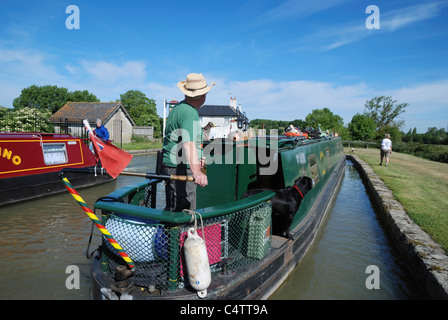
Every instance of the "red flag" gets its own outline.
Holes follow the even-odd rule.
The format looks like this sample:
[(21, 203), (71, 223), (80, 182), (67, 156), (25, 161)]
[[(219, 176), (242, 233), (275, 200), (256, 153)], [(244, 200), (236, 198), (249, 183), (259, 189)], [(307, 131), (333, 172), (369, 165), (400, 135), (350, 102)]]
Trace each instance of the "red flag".
[(84, 120), (83, 122), (91, 140), (95, 150), (101, 161), (102, 168), (105, 168), (109, 175), (115, 179), (126, 167), (132, 159), (132, 155), (118, 148), (112, 144), (96, 137), (91, 128), (87, 120)]

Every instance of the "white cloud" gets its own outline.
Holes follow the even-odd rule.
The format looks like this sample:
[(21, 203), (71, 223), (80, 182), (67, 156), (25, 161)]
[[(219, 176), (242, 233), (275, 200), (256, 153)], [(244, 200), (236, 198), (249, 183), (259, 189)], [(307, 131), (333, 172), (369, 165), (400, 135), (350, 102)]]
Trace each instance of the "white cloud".
[(12, 79), (19, 78), (22, 74), (26, 76), (28, 80), (39, 81), (46, 78), (51, 77), (58, 79), (59, 77), (54, 67), (48, 64), (47, 61), (51, 59), (51, 55), (44, 54), (40, 52), (32, 50), (6, 49), (0, 46), (0, 67), (2, 71), (2, 76)]
[(76, 64), (66, 65), (65, 68), (71, 73), (71, 77), (65, 81), (60, 83), (60, 86), (66, 87), (70, 90), (87, 90), (95, 95), (102, 101), (116, 101), (121, 95), (129, 90), (140, 90), (146, 86), (146, 76), (147, 78), (146, 64), (142, 61), (125, 61), (120, 63), (116, 63), (107, 61), (93, 61), (83, 60)]
[[(217, 83), (216, 92), (210, 92), (206, 103), (215, 102), (218, 104), (224, 104), (228, 102), (229, 98), (228, 92), (230, 91), (232, 96), (236, 96), (249, 118), (260, 118), (282, 120), (304, 119), (312, 110), (327, 107), (335, 113), (343, 117), (346, 122), (350, 121), (352, 116), (358, 112), (362, 112), (365, 101), (369, 98), (371, 93), (365, 84), (360, 84), (340, 86), (325, 82), (301, 81), (276, 82), (264, 79), (243, 82), (239, 81), (235, 81), (223, 84), (223, 89), (220, 89), (221, 84)], [(218, 103), (215, 99), (215, 94), (222, 100)]]
[[(277, 82), (267, 79), (261, 79), (245, 81), (230, 81), (222, 77), (210, 75), (207, 79), (208, 82), (216, 82), (216, 84), (208, 94), (205, 104), (227, 105), (232, 97), (236, 97), (238, 104), (242, 104), (242, 109), (250, 119), (259, 118), (263, 119), (284, 120), (304, 119), (312, 110), (327, 107), (334, 113), (342, 117), (347, 124), (355, 114), (363, 112), (365, 101), (375, 96), (365, 83), (340, 86), (326, 82), (300, 81), (289, 81)], [(153, 82), (142, 85), (141, 90), (149, 97), (156, 100), (159, 115), (163, 116), (163, 100), (183, 99), (183, 95), (177, 87), (177, 79), (173, 80), (171, 85), (164, 85)]]
[(419, 5), (409, 7), (392, 11), (383, 15), (381, 21), (381, 28), (384, 28), (389, 31), (394, 31), (398, 29), (407, 25), (432, 18), (438, 15), (442, 12), (442, 8), (446, 6), (446, 2), (436, 2), (434, 3), (430, 3)]
[[(413, 86), (405, 87), (395, 90), (391, 92), (397, 100), (401, 100), (405, 102), (408, 100), (415, 104), (419, 105), (423, 105), (425, 104), (433, 106), (448, 106), (448, 79), (447, 79), (436, 82), (426, 83)], [(448, 112), (448, 108), (444, 109)]]
[(406, 111), (401, 117), (405, 122), (404, 131), (416, 127), (418, 132), (426, 132), (428, 127), (446, 128), (448, 121), (448, 79), (429, 83), (423, 83), (410, 87), (403, 87), (392, 90), (372, 89), (366, 83), (361, 83), (341, 86), (327, 82), (303, 81), (276, 82), (264, 79), (245, 81), (217, 81), (216, 87), (209, 93), (206, 104), (225, 104), (229, 102), (230, 92), (232, 97), (236, 96), (238, 101), (250, 119), (259, 118), (263, 119), (286, 120), (303, 119), (314, 109), (329, 108), (333, 113), (342, 116), (346, 125), (356, 113), (363, 113), (365, 102), (377, 96), (391, 96), (399, 103), (409, 103)]
[(56, 70), (54, 66), (48, 63), (52, 56), (35, 50), (31, 50), (11, 49), (0, 46), (0, 105), (7, 107), (12, 107), (12, 103), (15, 98), (19, 96), (22, 89), (34, 84), (38, 85), (55, 84), (64, 79)]
[[(419, 22), (433, 18), (441, 14), (444, 7), (448, 5), (446, 1), (413, 6), (391, 11), (381, 11), (381, 5), (379, 6), (380, 12), (380, 30), (371, 30), (367, 29), (364, 23), (365, 20), (356, 19), (356, 20), (337, 25), (332, 24), (300, 39), (293, 40), (298, 45), (292, 46), (297, 50), (328, 51), (355, 42), (356, 42), (368, 37), (386, 32), (390, 33)], [(365, 15), (366, 19), (370, 16)]]
[(424, 83), (412, 86), (395, 89), (387, 93), (400, 103), (407, 103), (410, 105), (406, 108), (406, 112), (402, 115), (402, 119), (405, 120), (405, 126), (403, 131), (407, 132), (411, 128), (416, 127), (418, 132), (422, 133), (426, 132), (429, 127), (443, 128), (447, 129), (448, 121), (448, 79), (444, 79), (436, 82)]
[[(206, 104), (227, 104), (231, 96), (236, 97), (250, 119), (260, 118), (282, 120), (304, 119), (313, 109), (327, 107), (334, 113), (342, 117), (347, 124), (355, 114), (363, 112), (366, 100), (383, 95), (391, 96), (399, 102), (410, 103), (403, 118), (406, 122), (406, 129), (416, 127), (419, 132), (426, 132), (428, 127), (446, 127), (448, 117), (448, 79), (389, 90), (373, 89), (363, 82), (343, 85), (328, 82), (310, 81), (275, 81), (268, 79), (257, 79), (245, 81), (232, 81), (219, 74), (210, 74), (204, 71), (208, 82), (216, 82), (216, 85), (208, 95)], [(31, 52), (4, 48), (0, 46), (0, 105), (10, 107), (14, 98), (20, 95), (21, 90), (33, 84), (42, 85), (53, 84), (73, 90), (88, 90), (102, 101), (115, 101), (123, 93), (129, 90), (140, 90), (156, 101), (159, 115), (163, 115), (163, 99), (183, 99), (182, 93), (177, 89), (178, 74), (165, 77), (166, 84), (152, 78), (144, 61), (124, 61), (119, 63), (83, 60), (78, 63), (61, 65), (61, 72), (57, 71), (51, 56), (40, 52)]]
[(277, 6), (259, 16), (256, 20), (259, 23), (263, 23), (282, 20), (290, 18), (298, 19), (306, 17), (325, 10), (338, 5), (348, 0), (323, 0), (305, 1), (289, 0), (281, 3)]
[(103, 61), (91, 61), (83, 60), (78, 63), (65, 64), (58, 70), (57, 61), (51, 54), (35, 50), (26, 50), (4, 47), (0, 45), (0, 105), (11, 108), (13, 100), (20, 95), (21, 90), (32, 85), (55, 85), (73, 90), (88, 90), (103, 101), (115, 101), (120, 95), (128, 90), (144, 87), (147, 74), (145, 62), (139, 61), (125, 61), (121, 63), (115, 63)]
[(105, 83), (128, 82), (134, 82), (138, 83), (144, 81), (147, 74), (146, 71), (146, 66), (144, 62), (140, 61), (127, 61), (121, 64), (121, 65), (104, 61), (95, 62), (82, 60), (81, 63), (82, 68), (88, 73), (93, 76), (96, 80), (105, 82)]

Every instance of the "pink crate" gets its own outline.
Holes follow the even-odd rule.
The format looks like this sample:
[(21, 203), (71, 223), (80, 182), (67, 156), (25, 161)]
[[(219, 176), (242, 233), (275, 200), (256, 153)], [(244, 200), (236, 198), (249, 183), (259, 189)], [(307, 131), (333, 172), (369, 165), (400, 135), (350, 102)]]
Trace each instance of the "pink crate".
[[(214, 264), (221, 261), (221, 224), (215, 224), (208, 226), (204, 227), (205, 241), (209, 262), (210, 266)], [(187, 232), (183, 232), (180, 236), (180, 247), (181, 251), (180, 264), (180, 276), (183, 277), (183, 269), (184, 265), (183, 261), (184, 257), (183, 246), (184, 241), (187, 239)], [(198, 228), (197, 231), (198, 236), (203, 237), (203, 230)]]

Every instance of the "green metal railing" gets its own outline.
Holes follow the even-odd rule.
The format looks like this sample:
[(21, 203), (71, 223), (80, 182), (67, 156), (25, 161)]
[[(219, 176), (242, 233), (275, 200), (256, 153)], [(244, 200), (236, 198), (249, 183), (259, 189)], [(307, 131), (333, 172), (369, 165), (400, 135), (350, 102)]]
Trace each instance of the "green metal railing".
[[(192, 215), (186, 212), (170, 212), (144, 206), (148, 198), (148, 190), (154, 188), (158, 182), (149, 183), (147, 181), (122, 188), (95, 202), (95, 210), (101, 210), (103, 222), (106, 227), (135, 263), (134, 275), (130, 279), (134, 284), (144, 287), (154, 286), (162, 290), (169, 290), (174, 291), (188, 285), (185, 269), (182, 247), (187, 235), (187, 231), (192, 225)], [(271, 236), (271, 215), (272, 211), (270, 200), (275, 193), (266, 191), (254, 196), (225, 205), (219, 205), (195, 210), (196, 214), (201, 214), (204, 228), (198, 228), (198, 235), (205, 238), (212, 276), (228, 270), (235, 270), (263, 258), (270, 248)], [(104, 240), (101, 250), (102, 271), (113, 276), (117, 266), (124, 264), (117, 251)]]

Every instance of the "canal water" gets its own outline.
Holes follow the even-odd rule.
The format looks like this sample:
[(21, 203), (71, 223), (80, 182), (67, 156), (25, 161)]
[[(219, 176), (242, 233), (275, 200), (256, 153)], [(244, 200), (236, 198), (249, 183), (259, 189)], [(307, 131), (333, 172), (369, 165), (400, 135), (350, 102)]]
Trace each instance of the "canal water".
[(312, 247), (292, 273), (270, 299), (299, 300), (309, 299), (332, 300), (346, 299), (357, 300), (374, 300), (421, 299), (420, 295), (412, 284), (410, 277), (403, 271), (403, 266), (380, 224), (364, 185), (356, 169), (351, 161), (347, 161), (344, 179), (329, 215), (326, 219)]
[[(2, 221), (0, 228), (0, 299), (60, 299), (67, 300), (90, 299), (90, 262), (86, 257), (86, 251), (92, 227), (91, 221), (74, 199), (67, 191), (61, 194), (21, 203), (0, 208), (0, 217)], [(117, 189), (142, 180), (142, 177), (119, 176), (115, 181), (90, 188), (76, 190), (93, 211), (94, 202), (99, 198), (108, 194)], [(155, 172), (156, 155), (134, 156), (126, 170), (138, 172)], [(79, 289), (67, 289), (66, 280), (73, 272), (70, 266), (76, 266), (80, 273), (80, 282)], [(89, 253), (96, 249), (101, 242), (100, 233), (95, 227)], [(164, 203), (164, 190), (158, 190), (160, 202)]]
[[(415, 297), (401, 268), (398, 260), (377, 220), (363, 185), (353, 165), (348, 162), (344, 180), (332, 211), (326, 220), (315, 244), (294, 272), (271, 298), (275, 299), (407, 299)], [(66, 193), (0, 208), (0, 216), (2, 220), (0, 227), (0, 299), (49, 299), (77, 300), (90, 299), (90, 262), (86, 257), (87, 246), (92, 226), (91, 221), (67, 191)], [(91, 209), (98, 198), (126, 185), (142, 180), (137, 177), (119, 176), (116, 181), (91, 188), (78, 190)], [(134, 156), (128, 168), (131, 172), (155, 172), (155, 155)], [(365, 269), (371, 265), (377, 266), (380, 272), (380, 289), (367, 289), (365, 283), (368, 276)], [(74, 283), (68, 280), (74, 267), (80, 270), (79, 288), (67, 289), (67, 282), (71, 288)], [(99, 231), (95, 229), (89, 252), (97, 248), (100, 242)], [(163, 207), (164, 197), (163, 190), (158, 190), (159, 196), (158, 207)]]

